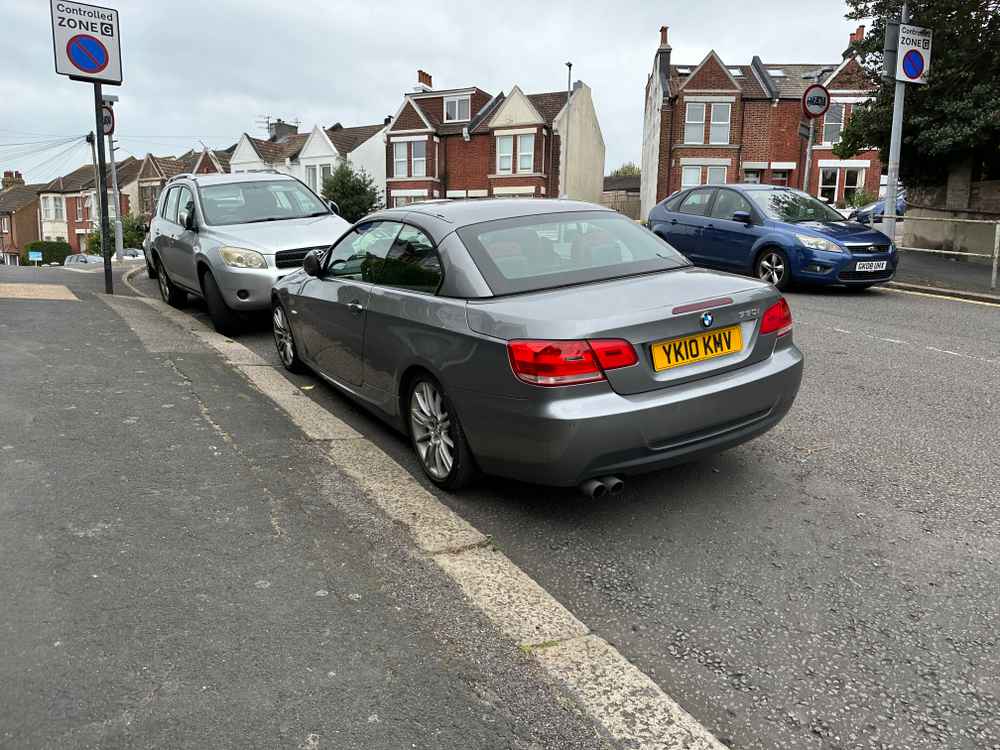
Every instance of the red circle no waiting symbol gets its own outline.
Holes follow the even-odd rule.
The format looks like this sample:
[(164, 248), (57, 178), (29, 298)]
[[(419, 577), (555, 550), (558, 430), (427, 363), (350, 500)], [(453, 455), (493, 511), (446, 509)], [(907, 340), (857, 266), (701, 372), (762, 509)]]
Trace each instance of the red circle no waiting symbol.
[(802, 107), (806, 117), (815, 118), (822, 116), (828, 110), (830, 103), (830, 96), (828, 90), (820, 84), (815, 83), (807, 87), (802, 98)]

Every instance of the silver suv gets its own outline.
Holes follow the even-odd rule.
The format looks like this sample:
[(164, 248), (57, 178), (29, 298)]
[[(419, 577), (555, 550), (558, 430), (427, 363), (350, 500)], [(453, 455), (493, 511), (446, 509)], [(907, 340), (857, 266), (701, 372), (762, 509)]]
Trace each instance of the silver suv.
[(162, 299), (174, 306), (182, 305), (190, 293), (204, 298), (215, 328), (221, 333), (232, 333), (238, 326), (241, 312), (269, 309), (272, 283), (301, 266), (305, 255), (315, 248), (327, 248), (349, 229), (349, 225), (301, 181), (283, 174), (262, 172), (218, 175), (179, 175), (171, 179), (162, 190), (149, 229), (150, 276), (158, 279)]

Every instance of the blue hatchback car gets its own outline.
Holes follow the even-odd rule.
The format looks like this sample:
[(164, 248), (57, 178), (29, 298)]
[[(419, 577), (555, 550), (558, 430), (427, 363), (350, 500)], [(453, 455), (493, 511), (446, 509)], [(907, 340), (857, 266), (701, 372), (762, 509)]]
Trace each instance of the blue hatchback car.
[(795, 282), (824, 285), (833, 284), (861, 288), (892, 280), (898, 261), (897, 249), (884, 233), (846, 219), (835, 210), (804, 192), (784, 187), (753, 184), (693, 187), (679, 192), (654, 207), (648, 216), (650, 229), (698, 265), (757, 276), (783, 290)]

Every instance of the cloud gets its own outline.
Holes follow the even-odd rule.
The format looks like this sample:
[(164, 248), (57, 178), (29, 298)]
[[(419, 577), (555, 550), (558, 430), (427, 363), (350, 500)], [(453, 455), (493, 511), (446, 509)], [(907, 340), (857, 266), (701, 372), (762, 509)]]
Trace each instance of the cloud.
[[(216, 148), (230, 145), (262, 115), (301, 121), (304, 130), (316, 123), (371, 124), (396, 111), (403, 92), (412, 89), (418, 67), (431, 72), (436, 88), (477, 85), (493, 94), (517, 84), (528, 93), (565, 89), (567, 61), (573, 61), (573, 77), (590, 84), (607, 146), (607, 171), (627, 160), (639, 162), (644, 88), (663, 23), (669, 25), (674, 62), (698, 63), (712, 47), (729, 63), (748, 63), (755, 53), (768, 62), (836, 62), (854, 25), (843, 18), (847, 6), (827, 0), (771, 0), (765, 4), (718, 0), (694, 3), (591, 1), (538, 3), (510, 0), (499, 5), (470, 2), (279, 2), (275, 0), (173, 0), (166, 4), (135, 0), (101, 0), (121, 12), (125, 85), (108, 89), (121, 97), (117, 109), (120, 144), (129, 153), (180, 153), (203, 142)], [(69, 170), (90, 157), (84, 148), (33, 173), (31, 169), (57, 151), (21, 154), (25, 147), (8, 146), (42, 135), (82, 135), (94, 128), (91, 87), (54, 74), (48, 4), (39, 0), (6, 0), (5, 37), (22, 41), (0, 48), (0, 99), (7, 104), (0, 126), (0, 168), (19, 168), (35, 182)]]

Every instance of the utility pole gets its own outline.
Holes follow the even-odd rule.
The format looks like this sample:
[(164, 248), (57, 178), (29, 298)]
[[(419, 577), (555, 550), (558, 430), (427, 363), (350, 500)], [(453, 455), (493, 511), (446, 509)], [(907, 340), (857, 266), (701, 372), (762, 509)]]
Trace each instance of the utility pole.
[(562, 199), (568, 197), (568, 167), (570, 160), (569, 143), (570, 123), (570, 114), (569, 105), (572, 94), (572, 62), (568, 60), (565, 64), (567, 68), (567, 87), (566, 116), (564, 124), (564, 131), (562, 135), (563, 143), (563, 151), (566, 155), (565, 164), (561, 163), (560, 168), (561, 180), (563, 184), (563, 190), (559, 192)]
[[(895, 84), (890, 149), (883, 221), (891, 242), (895, 242), (896, 217), (900, 154), (906, 82), (896, 79)], [(909, 16), (906, 1), (904, 0), (901, 11), (900, 24), (909, 24)], [(892, 71), (895, 78), (895, 64), (892, 65)]]

